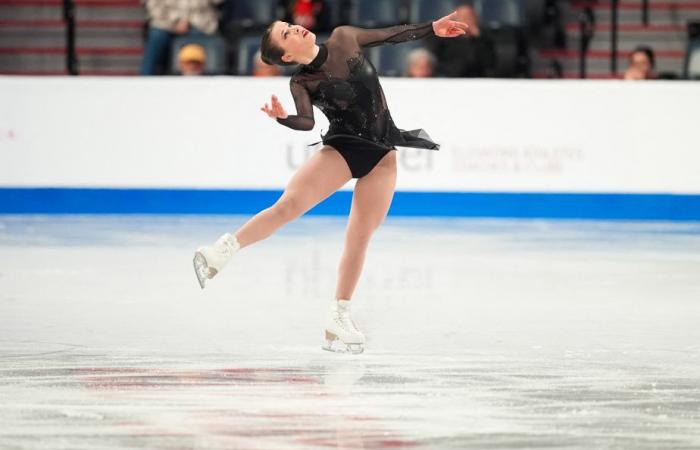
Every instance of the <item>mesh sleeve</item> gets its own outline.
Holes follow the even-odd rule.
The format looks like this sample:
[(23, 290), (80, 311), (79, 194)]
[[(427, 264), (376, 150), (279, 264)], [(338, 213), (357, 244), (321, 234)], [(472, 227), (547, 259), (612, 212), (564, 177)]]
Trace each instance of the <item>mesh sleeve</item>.
[(394, 44), (419, 39), (434, 35), (432, 21), (419, 24), (414, 24), (398, 25), (385, 28), (373, 29), (365, 29), (349, 26), (347, 28), (347, 32), (355, 37), (357, 42), (360, 47), (371, 47), (386, 44)]
[(306, 88), (293, 78), (290, 81), (290, 88), (295, 104), (297, 115), (288, 115), (285, 119), (278, 118), (277, 121), (281, 124), (296, 130), (309, 130), (313, 129), (315, 122), (313, 113), (313, 109), (309, 94)]

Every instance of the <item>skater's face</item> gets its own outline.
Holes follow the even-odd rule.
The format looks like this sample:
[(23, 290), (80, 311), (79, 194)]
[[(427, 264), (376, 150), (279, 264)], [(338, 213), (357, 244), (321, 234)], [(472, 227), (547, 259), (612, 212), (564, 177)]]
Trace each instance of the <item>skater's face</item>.
[(297, 57), (309, 54), (315, 44), (316, 40), (315, 34), (301, 26), (291, 24), (281, 21), (277, 21), (272, 26), (270, 35), (271, 43), (285, 51), (281, 58), (285, 62), (295, 62)]

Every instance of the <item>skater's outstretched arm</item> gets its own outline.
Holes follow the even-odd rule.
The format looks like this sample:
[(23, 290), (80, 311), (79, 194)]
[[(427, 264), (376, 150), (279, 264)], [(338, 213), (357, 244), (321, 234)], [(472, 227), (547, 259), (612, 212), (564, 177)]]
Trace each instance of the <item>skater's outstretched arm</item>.
[(375, 29), (364, 29), (351, 26), (343, 26), (343, 32), (353, 36), (360, 47), (369, 47), (387, 44), (395, 44), (408, 41), (420, 39), (434, 34), (440, 37), (455, 37), (463, 35), (467, 33), (469, 28), (467, 24), (454, 20), (456, 16), (456, 12), (453, 13), (438, 20), (419, 24), (414, 24), (398, 25), (385, 28)]
[(313, 129), (315, 123), (311, 101), (308, 92), (304, 86), (297, 82), (292, 78), (290, 81), (290, 88), (296, 107), (297, 115), (288, 115), (275, 95), (271, 96), (271, 106), (268, 107), (267, 103), (260, 109), (269, 115), (269, 117), (274, 118), (281, 124), (296, 130), (309, 130)]

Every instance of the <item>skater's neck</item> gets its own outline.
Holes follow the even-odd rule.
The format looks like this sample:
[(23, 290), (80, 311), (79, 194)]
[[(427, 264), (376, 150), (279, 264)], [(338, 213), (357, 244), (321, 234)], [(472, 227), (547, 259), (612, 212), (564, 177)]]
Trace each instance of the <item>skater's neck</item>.
[(308, 52), (303, 55), (302, 56), (301, 54), (297, 61), (301, 64), (306, 65), (310, 64), (316, 57), (319, 53), (320, 49), (319, 45), (314, 45)]

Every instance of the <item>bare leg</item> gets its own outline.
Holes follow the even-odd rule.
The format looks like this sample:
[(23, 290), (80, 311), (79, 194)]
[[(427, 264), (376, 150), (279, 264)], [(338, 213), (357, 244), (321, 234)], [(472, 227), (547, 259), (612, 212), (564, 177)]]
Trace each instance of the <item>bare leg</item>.
[(249, 220), (235, 232), (236, 237), (242, 248), (260, 240), (265, 239), (285, 224), (299, 217), (336, 191), (351, 179), (351, 173), (347, 164), (340, 154), (333, 148), (326, 146), (304, 163), (293, 176), (282, 194), (275, 204), (261, 211)]
[(393, 197), (396, 181), (396, 152), (391, 150), (369, 174), (359, 179), (355, 186), (349, 219), (347, 227), (344, 252), (339, 265), (336, 292), (336, 299), (350, 300), (361, 274), (366, 252), (371, 236), (385, 218)]

